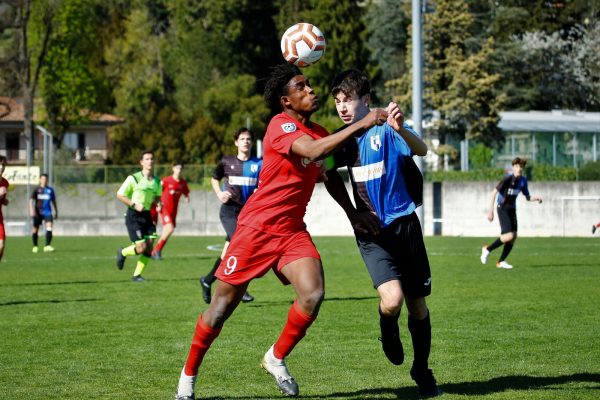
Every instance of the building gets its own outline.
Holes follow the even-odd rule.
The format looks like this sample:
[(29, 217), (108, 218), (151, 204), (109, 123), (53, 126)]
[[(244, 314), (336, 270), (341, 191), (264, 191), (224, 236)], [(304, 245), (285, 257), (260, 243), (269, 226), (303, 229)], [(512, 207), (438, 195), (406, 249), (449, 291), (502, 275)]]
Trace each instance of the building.
[[(73, 158), (78, 161), (85, 161), (102, 163), (110, 156), (111, 144), (108, 132), (108, 128), (122, 122), (121, 118), (108, 114), (92, 114), (90, 122), (84, 125), (77, 125), (70, 128), (69, 132), (65, 134), (62, 144), (63, 148), (71, 149)], [(24, 128), (24, 108), (20, 99), (0, 96), (0, 154), (5, 155), (11, 164), (25, 164), (27, 143), (23, 134)], [(41, 131), (36, 129), (34, 142), (36, 158), (43, 150), (43, 136)]]

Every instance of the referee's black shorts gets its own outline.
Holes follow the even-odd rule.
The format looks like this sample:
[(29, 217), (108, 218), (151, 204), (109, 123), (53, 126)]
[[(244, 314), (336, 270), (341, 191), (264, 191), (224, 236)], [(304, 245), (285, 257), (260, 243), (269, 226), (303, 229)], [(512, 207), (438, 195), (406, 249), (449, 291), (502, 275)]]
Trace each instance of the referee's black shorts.
[(237, 220), (243, 205), (230, 201), (221, 205), (219, 216), (223, 227), (225, 229), (227, 237), (226, 238), (227, 241), (231, 241), (231, 237), (232, 238), (237, 226)]
[(517, 222), (516, 209), (511, 207), (506, 207), (498, 206), (497, 209), (498, 218), (501, 228), (501, 234), (504, 234), (512, 232), (517, 232), (518, 226)]
[(131, 242), (137, 242), (143, 240), (149, 236), (156, 234), (156, 226), (154, 225), (150, 211), (145, 210), (141, 212), (128, 208), (125, 217), (125, 223)]
[(431, 275), (429, 263), (419, 220), (414, 211), (412, 214), (399, 218), (386, 228), (380, 230), (379, 235), (360, 235), (356, 238), (359, 249), (370, 275), (375, 288), (391, 280), (400, 280), (404, 294), (408, 297), (415, 298), (428, 296), (431, 292)]

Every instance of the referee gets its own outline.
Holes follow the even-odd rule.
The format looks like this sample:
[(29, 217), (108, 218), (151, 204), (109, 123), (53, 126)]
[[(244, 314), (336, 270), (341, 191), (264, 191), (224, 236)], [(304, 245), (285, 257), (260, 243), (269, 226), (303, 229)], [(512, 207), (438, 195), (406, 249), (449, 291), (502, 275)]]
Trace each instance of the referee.
[(132, 278), (132, 282), (144, 282), (145, 280), (142, 276), (143, 271), (150, 259), (153, 246), (153, 240), (156, 236), (156, 228), (153, 222), (150, 211), (153, 205), (157, 204), (157, 208), (160, 212), (160, 198), (162, 190), (159, 180), (153, 175), (154, 153), (150, 150), (144, 150), (140, 156), (141, 171), (128, 176), (117, 192), (117, 198), (128, 207), (125, 216), (125, 223), (132, 244), (127, 247), (118, 249), (116, 259), (117, 268), (122, 271), (126, 257), (130, 256), (139, 255), (136, 267)]

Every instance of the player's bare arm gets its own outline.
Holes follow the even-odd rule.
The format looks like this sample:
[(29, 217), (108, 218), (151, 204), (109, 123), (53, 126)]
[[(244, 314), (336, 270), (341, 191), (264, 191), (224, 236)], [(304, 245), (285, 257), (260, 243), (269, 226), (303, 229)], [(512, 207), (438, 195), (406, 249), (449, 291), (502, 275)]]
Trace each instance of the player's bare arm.
[(414, 153), (419, 156), (426, 156), (428, 149), (426, 143), (420, 138), (403, 127), (405, 118), (403, 113), (395, 102), (390, 102), (386, 109), (388, 113), (387, 123), (400, 134)]
[(29, 202), (29, 208), (30, 216), (33, 217), (35, 216), (35, 212), (34, 199), (30, 199)]
[(492, 222), (494, 218), (494, 207), (496, 202), (496, 198), (498, 194), (498, 190), (496, 189), (494, 189), (492, 193), (492, 196), (491, 201), (489, 207), (487, 218), (489, 222)]
[[(217, 196), (222, 203), (227, 203), (230, 199), (232, 195), (231, 192), (227, 191), (222, 191), (220, 187), (220, 181), (214, 178), (211, 178), (211, 184), (214, 191)], [(188, 203), (189, 201), (189, 196), (188, 198)]]
[(327, 178), (325, 184), (327, 191), (332, 197), (342, 208), (346, 214), (355, 232), (359, 234), (373, 234), (375, 235), (379, 233), (379, 220), (372, 212), (358, 212), (354, 206), (347, 192), (342, 178), (338, 172), (334, 170), (326, 172)]
[(304, 135), (300, 137), (293, 143), (291, 148), (294, 153), (302, 157), (309, 158), (312, 162), (323, 159), (336, 151), (350, 138), (361, 133), (365, 130), (375, 125), (382, 125), (386, 120), (388, 115), (386, 111), (380, 108), (376, 108), (368, 113), (364, 118), (349, 126), (333, 135), (322, 138), (316, 140), (308, 135)]
[(527, 200), (530, 201), (535, 201), (539, 203), (540, 204), (541, 204), (543, 200), (542, 197), (538, 196), (532, 196)]

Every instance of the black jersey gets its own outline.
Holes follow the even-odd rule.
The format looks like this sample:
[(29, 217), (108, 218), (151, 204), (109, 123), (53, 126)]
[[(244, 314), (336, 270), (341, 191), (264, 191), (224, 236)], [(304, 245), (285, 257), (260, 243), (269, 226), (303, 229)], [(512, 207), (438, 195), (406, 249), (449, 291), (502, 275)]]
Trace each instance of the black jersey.
[(528, 201), (531, 198), (528, 189), (527, 179), (523, 176), (517, 177), (512, 174), (508, 174), (499, 183), (496, 188), (499, 192), (498, 201), (498, 206), (512, 208), (516, 208), (516, 199), (521, 191)]
[(259, 174), (262, 166), (262, 159), (253, 157), (245, 161), (240, 160), (237, 156), (224, 156), (215, 169), (212, 176), (215, 179), (220, 181), (223, 180), (222, 191), (229, 191), (232, 195), (230, 200), (240, 205), (244, 205), (247, 200), (257, 187)]

